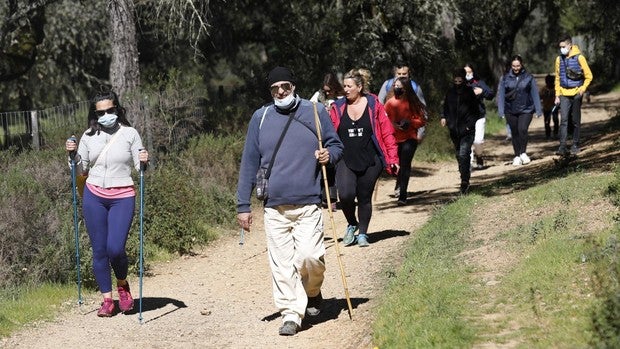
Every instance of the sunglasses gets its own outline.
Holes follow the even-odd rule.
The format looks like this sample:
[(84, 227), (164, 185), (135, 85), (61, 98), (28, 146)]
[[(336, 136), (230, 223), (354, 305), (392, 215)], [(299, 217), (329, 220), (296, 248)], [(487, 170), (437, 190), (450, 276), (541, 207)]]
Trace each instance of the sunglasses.
[(283, 84), (271, 86), (270, 89), (271, 95), (274, 96), (278, 94), (280, 88), (282, 88), (286, 94), (286, 92), (290, 92), (292, 89), (292, 84), (290, 83), (281, 83)]
[(117, 113), (117, 109), (116, 107), (112, 107), (104, 110), (95, 110), (95, 115), (98, 117), (100, 117), (106, 114), (115, 114)]

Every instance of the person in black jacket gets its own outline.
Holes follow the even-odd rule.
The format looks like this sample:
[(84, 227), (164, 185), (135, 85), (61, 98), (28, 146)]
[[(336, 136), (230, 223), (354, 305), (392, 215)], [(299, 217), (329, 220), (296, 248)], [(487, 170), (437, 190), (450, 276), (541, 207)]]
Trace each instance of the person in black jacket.
[(537, 85), (533, 76), (524, 69), (521, 56), (515, 55), (511, 61), (511, 68), (503, 77), (500, 82), (498, 89), (497, 101), (498, 105), (498, 113), (500, 117), (505, 117), (512, 131), (512, 142), (514, 153), (513, 165), (516, 166), (528, 164), (531, 161), (526, 152), (528, 140), (528, 130), (534, 111), (539, 118), (543, 114)]
[(449, 130), (451, 139), (455, 147), (461, 180), (460, 188), (461, 194), (466, 194), (469, 189), (469, 183), (471, 175), (471, 150), (474, 139), (476, 122), (482, 116), (480, 111), (479, 102), (472, 88), (469, 88), (465, 83), (466, 71), (462, 68), (457, 68), (453, 74), (453, 85), (447, 92), (445, 97), (441, 122), (441, 126), (447, 126)]

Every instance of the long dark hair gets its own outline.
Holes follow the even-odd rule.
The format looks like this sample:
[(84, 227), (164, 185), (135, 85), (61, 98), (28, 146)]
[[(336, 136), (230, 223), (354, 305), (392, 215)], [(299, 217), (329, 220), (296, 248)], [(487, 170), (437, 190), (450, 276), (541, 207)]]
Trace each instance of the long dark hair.
[(465, 63), (464, 66), (464, 68), (470, 68), (472, 71), (473, 76), (473, 80), (480, 80), (480, 79), (477, 73), (475, 68), (474, 67), (471, 63)]
[(344, 96), (345, 92), (343, 87), (338, 78), (334, 73), (330, 72), (326, 74), (325, 75), (323, 81), (323, 86), (329, 86), (333, 94), (337, 97)]
[(129, 122), (126, 117), (126, 112), (125, 108), (120, 105), (119, 99), (117, 94), (111, 90), (101, 90), (91, 99), (89, 107), (88, 116), (88, 124), (89, 130), (87, 133), (87, 135), (91, 136), (101, 131), (102, 127), (98, 122), (98, 118), (95, 112), (97, 103), (104, 100), (111, 100), (114, 106), (117, 110), (117, 117), (118, 115), (117, 123), (126, 126), (132, 126)]
[[(407, 77), (400, 77), (395, 81), (400, 81), (403, 88), (403, 97), (408, 101), (410, 110), (416, 114), (423, 115), (424, 111), (424, 106), (413, 89), (410, 79)], [(393, 94), (395, 82), (391, 89)]]

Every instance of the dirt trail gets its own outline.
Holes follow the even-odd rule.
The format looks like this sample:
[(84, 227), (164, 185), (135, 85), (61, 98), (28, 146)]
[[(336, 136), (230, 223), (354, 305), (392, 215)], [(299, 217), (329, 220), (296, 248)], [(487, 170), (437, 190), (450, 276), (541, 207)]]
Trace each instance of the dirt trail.
[[(137, 312), (105, 319), (96, 317), (100, 297), (88, 297), (80, 308), (72, 303), (63, 305), (64, 311), (53, 321), (34, 324), (8, 338), (0, 339), (0, 347), (5, 348), (302, 348), (372, 348), (371, 325), (374, 313), (390, 271), (398, 269), (408, 240), (428, 219), (434, 207), (450, 201), (457, 197), (459, 178), (456, 162), (437, 164), (421, 164), (414, 159), (414, 173), (410, 183), (410, 204), (403, 207), (396, 206), (395, 199), (389, 196), (393, 190), (393, 179), (381, 180), (375, 200), (369, 238), (370, 248), (340, 247), (353, 309), (353, 319), (349, 320), (329, 217), (326, 212), (327, 271), (323, 291), (325, 299), (323, 313), (294, 337), (282, 337), (276, 334), (281, 322), (272, 301), (271, 282), (266, 253), (266, 246), (259, 213), (255, 213), (254, 232), (245, 235), (245, 244), (240, 247), (238, 236), (227, 236), (195, 255), (153, 267), (153, 276), (144, 279), (143, 324), (139, 324)], [(532, 165), (512, 167), (512, 146), (501, 135), (487, 139), (487, 167), (472, 174), (472, 189), (516, 171), (527, 173), (529, 166), (552, 161), (557, 141), (544, 141), (543, 118), (533, 120), (530, 130), (531, 135), (528, 152), (533, 160)], [(597, 149), (596, 136), (603, 120), (610, 118), (608, 108), (617, 104), (619, 93), (592, 97), (592, 103), (584, 106), (583, 148), (583, 157)], [(341, 212), (337, 211), (334, 216), (338, 239), (346, 225)], [(138, 278), (130, 279), (136, 299), (138, 291)]]

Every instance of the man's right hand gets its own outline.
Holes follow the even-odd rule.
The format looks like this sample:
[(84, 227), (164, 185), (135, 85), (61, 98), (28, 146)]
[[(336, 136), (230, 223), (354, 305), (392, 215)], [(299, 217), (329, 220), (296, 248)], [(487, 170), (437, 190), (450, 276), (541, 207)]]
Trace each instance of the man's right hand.
[(238, 213), (237, 218), (239, 224), (243, 230), (248, 232), (250, 231), (250, 227), (252, 223), (252, 216), (251, 212), (245, 212), (243, 213)]
[(560, 104), (560, 100), (559, 96), (556, 96), (555, 99), (554, 103), (555, 105), (559, 105)]

